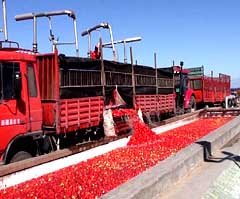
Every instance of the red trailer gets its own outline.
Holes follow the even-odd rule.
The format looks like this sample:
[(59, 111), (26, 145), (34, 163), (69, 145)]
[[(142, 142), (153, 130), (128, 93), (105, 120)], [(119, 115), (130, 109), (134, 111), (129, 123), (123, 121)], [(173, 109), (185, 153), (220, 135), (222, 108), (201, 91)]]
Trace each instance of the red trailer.
[(230, 77), (229, 75), (221, 74), (220, 73), (218, 77), (213, 77), (213, 75), (209, 76), (204, 75), (204, 70), (203, 65), (202, 67), (190, 68), (187, 69), (191, 72), (189, 73), (190, 87), (192, 88), (196, 98), (196, 103), (201, 106), (206, 105), (212, 106), (216, 104), (221, 104), (222, 106), (225, 102), (226, 97), (230, 95)]

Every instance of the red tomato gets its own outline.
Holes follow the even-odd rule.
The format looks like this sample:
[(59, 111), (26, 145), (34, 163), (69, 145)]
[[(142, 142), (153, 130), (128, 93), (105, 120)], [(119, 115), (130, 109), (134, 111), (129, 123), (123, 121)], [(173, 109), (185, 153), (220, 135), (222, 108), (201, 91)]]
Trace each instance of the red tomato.
[(124, 115), (128, 115), (133, 122), (133, 134), (129, 142), (126, 147), (119, 148), (107, 153), (54, 172), (43, 176), (0, 191), (0, 199), (33, 198), (69, 198), (73, 199), (77, 198), (86, 199), (94, 199), (106, 193), (149, 168), (155, 165), (160, 161), (175, 153), (182, 148), (192, 143), (232, 119), (233, 118), (214, 118), (200, 119), (192, 123), (173, 129), (161, 134), (157, 135), (148, 127), (139, 120), (135, 110), (127, 109), (113, 110), (113, 115), (117, 117)]

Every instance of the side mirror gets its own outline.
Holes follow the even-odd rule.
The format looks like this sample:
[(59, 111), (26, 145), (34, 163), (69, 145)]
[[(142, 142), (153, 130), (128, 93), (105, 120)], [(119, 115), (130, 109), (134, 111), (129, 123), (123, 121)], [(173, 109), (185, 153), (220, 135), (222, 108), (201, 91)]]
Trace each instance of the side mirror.
[(14, 81), (15, 79), (14, 84), (15, 98), (17, 99), (21, 99), (22, 84), (22, 79), (21, 74), (18, 70), (18, 72), (15, 72), (14, 77)]

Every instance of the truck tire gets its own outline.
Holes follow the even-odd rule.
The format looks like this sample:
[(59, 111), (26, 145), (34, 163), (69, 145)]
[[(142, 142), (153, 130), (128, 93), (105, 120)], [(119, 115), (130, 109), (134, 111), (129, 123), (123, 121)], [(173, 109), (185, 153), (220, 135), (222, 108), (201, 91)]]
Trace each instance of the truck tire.
[(228, 102), (228, 108), (232, 108), (233, 107), (233, 103), (232, 99), (229, 99)]
[(191, 96), (191, 98), (189, 104), (189, 111), (192, 112), (196, 111), (196, 101), (194, 96)]
[(10, 163), (12, 163), (23, 160), (30, 158), (32, 158), (32, 155), (28, 152), (24, 151), (20, 151), (15, 154), (13, 156), (10, 160)]

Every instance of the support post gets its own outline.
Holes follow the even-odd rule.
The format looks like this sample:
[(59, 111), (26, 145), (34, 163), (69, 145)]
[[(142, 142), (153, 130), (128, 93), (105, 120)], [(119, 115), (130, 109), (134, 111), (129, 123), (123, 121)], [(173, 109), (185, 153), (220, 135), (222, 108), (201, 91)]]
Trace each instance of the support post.
[(154, 61), (155, 71), (156, 85), (156, 93), (158, 96), (158, 75), (157, 66), (157, 62), (156, 53), (154, 53)]
[(135, 84), (135, 74), (134, 69), (133, 58), (132, 47), (130, 47), (130, 57), (131, 61), (132, 73), (132, 80), (133, 94), (133, 107), (136, 108), (135, 105), (135, 97), (136, 93)]
[(102, 91), (104, 99), (104, 104), (106, 99), (105, 92), (105, 84), (106, 86), (105, 73), (104, 64), (103, 57), (102, 42), (102, 38), (100, 38), (99, 41), (100, 45), (101, 59), (101, 79)]

